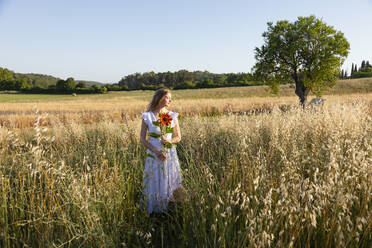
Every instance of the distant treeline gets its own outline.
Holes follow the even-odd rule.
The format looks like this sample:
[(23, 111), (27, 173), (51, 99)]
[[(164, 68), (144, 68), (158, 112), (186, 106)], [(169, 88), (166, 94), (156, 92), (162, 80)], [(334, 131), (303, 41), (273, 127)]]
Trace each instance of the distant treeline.
[(107, 88), (100, 86), (99, 83), (87, 81), (75, 81), (72, 77), (65, 80), (60, 79), (52, 76), (39, 74), (26, 74), (16, 73), (12, 71), (5, 68), (0, 68), (0, 90), (11, 90), (27, 92), (32, 93), (95, 93), (103, 93), (107, 92)]
[[(33, 93), (106, 93), (107, 91), (134, 90), (155, 90), (159, 88), (182, 89), (212, 88), (223, 87), (264, 85), (263, 83), (255, 80), (251, 73), (228, 73), (218, 74), (205, 71), (196, 71), (192, 72), (185, 70), (181, 70), (174, 72), (162, 72), (158, 73), (152, 72), (140, 73), (136, 73), (123, 77), (117, 84), (109, 84), (103, 85), (97, 82), (85, 81), (80, 80), (76, 81), (71, 77), (65, 80), (47, 75), (29, 73), (29, 74), (16, 73), (5, 68), (0, 68), (0, 90), (12, 90)], [(363, 60), (359, 68), (353, 63), (350, 75), (343, 69), (340, 74), (340, 79), (358, 78), (367, 77), (372, 77), (372, 67), (369, 61)]]
[(340, 78), (343, 79), (355, 78), (372, 77), (372, 66), (368, 60), (367, 61), (363, 60), (359, 68), (358, 68), (357, 64), (352, 63), (352, 67), (351, 69), (350, 76), (346, 70), (341, 70)]
[(153, 72), (139, 73), (132, 74), (122, 78), (118, 83), (110, 86), (106, 85), (106, 87), (109, 87), (108, 90), (152, 90), (164, 87), (172, 89), (184, 89), (207, 88), (238, 86), (243, 86), (262, 85), (262, 83), (254, 81), (253, 76), (249, 73), (235, 73), (217, 74), (206, 71), (196, 71), (192, 72), (185, 70), (180, 70), (176, 72), (165, 72), (157, 73)]
[(159, 73), (151, 72), (131, 74), (123, 78), (116, 84), (107, 84), (102, 86), (95, 82), (79, 81), (75, 81), (72, 77), (64, 80), (52, 76), (37, 74), (20, 74), (4, 68), (0, 68), (0, 90), (13, 90), (34, 93), (104, 93), (108, 91), (133, 90), (153, 90), (164, 87), (172, 89), (185, 89), (208, 88), (242, 86), (262, 85), (262, 82), (254, 81), (253, 76), (249, 73), (231, 73), (221, 74), (211, 73), (207, 71), (200, 71), (190, 72), (186, 70), (182, 70), (175, 72), (165, 72)]

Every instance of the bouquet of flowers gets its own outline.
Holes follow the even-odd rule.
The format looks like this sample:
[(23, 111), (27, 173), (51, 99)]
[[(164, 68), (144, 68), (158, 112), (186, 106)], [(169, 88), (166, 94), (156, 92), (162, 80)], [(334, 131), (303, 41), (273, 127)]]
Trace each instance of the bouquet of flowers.
[[(159, 138), (159, 139), (163, 136), (164, 136), (168, 133), (172, 133), (173, 135), (173, 129), (171, 126), (171, 124), (172, 118), (168, 112), (166, 113), (164, 113), (160, 114), (159, 119), (159, 120), (151, 122), (154, 124), (154, 125), (160, 127), (161, 133), (162, 134), (154, 133), (156, 132), (151, 132), (150, 131), (149, 136), (155, 138)], [(175, 146), (175, 144), (173, 144), (168, 141), (163, 144), (162, 147), (161, 151), (165, 153), (168, 151), (166, 150)], [(147, 156), (154, 158), (155, 157), (151, 154), (147, 154)]]

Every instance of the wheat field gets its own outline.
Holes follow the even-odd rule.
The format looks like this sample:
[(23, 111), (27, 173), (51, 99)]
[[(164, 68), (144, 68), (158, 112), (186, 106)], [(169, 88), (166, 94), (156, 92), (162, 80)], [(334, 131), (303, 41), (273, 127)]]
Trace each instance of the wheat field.
[(182, 170), (183, 185), (187, 192), (185, 201), (171, 203), (166, 214), (150, 216), (141, 208), (143, 169), (145, 151), (139, 142), (140, 115), (152, 94), (140, 91), (134, 98), (108, 97), (99, 102), (88, 97), (83, 99), (31, 102), (3, 103), (0, 130), (0, 247), (372, 247), (372, 94), (326, 95), (326, 104), (321, 108), (303, 110), (298, 107), (296, 98), (292, 96), (268, 97), (224, 96), (212, 98), (216, 91), (209, 97), (185, 97), (193, 92), (174, 92), (172, 110), (181, 112), (180, 125), (183, 139), (177, 148)]

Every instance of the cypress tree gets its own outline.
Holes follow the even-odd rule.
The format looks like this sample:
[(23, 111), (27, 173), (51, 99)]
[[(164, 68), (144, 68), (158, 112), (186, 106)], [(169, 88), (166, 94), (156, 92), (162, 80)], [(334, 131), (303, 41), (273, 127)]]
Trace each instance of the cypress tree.
[(364, 68), (366, 65), (366, 63), (364, 59), (361, 64), (361, 65), (360, 69)]
[(352, 76), (354, 72), (354, 63), (352, 63), (351, 74)]

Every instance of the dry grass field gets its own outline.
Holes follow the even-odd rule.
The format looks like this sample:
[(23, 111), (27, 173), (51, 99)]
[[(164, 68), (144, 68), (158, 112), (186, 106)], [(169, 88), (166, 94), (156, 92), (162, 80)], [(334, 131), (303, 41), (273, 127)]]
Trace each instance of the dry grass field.
[[(0, 94), (0, 124), (7, 127), (20, 128), (32, 127), (37, 117), (36, 111), (46, 115), (40, 124), (49, 126), (71, 122), (86, 124), (105, 121), (120, 121), (139, 118), (152, 96), (153, 91), (135, 91), (133, 92), (113, 92), (103, 95), (80, 95), (76, 97), (68, 95), (48, 95)], [(173, 91), (173, 101), (172, 109), (184, 116), (194, 116), (198, 115), (205, 116), (217, 115), (233, 113), (248, 114), (260, 113), (272, 110), (274, 106), (284, 109), (297, 105), (298, 99), (294, 94), (294, 89), (288, 85), (283, 85), (279, 95), (273, 95), (267, 86), (240, 87)], [(339, 82), (336, 87), (324, 93), (329, 102), (350, 102), (357, 98), (368, 101), (372, 100), (372, 77), (367, 79), (345, 80)], [(310, 99), (315, 96), (309, 96)]]
[[(322, 109), (299, 109), (292, 87), (284, 86), (281, 97), (273, 96), (263, 87), (244, 87), (216, 89), (173, 91), (172, 109), (181, 113), (180, 123), (182, 139), (177, 149), (182, 169), (183, 185), (188, 192), (185, 202), (170, 204), (166, 215), (150, 216), (140, 207), (142, 193), (144, 149), (139, 143), (140, 113), (144, 110), (153, 92), (116, 92), (105, 95), (80, 96), (76, 97), (62, 96), (37, 100), (17, 99), (3, 101), (0, 105), (0, 247), (366, 247), (372, 247), (372, 93), (365, 83), (354, 81), (356, 89), (338, 87), (325, 94), (326, 103)], [(351, 84), (350, 79), (340, 85)]]

